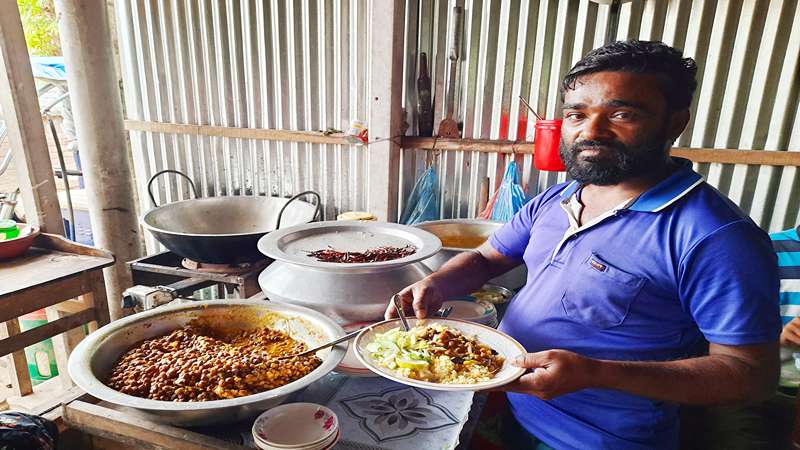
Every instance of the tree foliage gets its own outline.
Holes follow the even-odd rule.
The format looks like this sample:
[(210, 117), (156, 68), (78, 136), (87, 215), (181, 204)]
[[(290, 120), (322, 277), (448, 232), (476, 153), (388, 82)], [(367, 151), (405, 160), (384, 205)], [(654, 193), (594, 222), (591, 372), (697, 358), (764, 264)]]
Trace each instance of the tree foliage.
[(61, 56), (61, 49), (55, 9), (53, 4), (53, 0), (18, 0), (18, 5), (25, 35), (26, 42), (31, 55), (40, 56)]

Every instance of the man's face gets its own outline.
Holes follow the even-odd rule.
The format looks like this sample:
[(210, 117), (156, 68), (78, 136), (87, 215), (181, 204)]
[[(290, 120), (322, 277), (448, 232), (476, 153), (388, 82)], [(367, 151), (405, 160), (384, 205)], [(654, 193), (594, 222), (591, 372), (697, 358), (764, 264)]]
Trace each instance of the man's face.
[(612, 185), (631, 178), (645, 176), (663, 168), (668, 161), (668, 147), (686, 125), (677, 123), (678, 129), (676, 135), (676, 116), (669, 113), (656, 75), (622, 72), (599, 72), (579, 77), (573, 90), (567, 90), (564, 95), (563, 118), (560, 153), (570, 177), (582, 183), (601, 185)]

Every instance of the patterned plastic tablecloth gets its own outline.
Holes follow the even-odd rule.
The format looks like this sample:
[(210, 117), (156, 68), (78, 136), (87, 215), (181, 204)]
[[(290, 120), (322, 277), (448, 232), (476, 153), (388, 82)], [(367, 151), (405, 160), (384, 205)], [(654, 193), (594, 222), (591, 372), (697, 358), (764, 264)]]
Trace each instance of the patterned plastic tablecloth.
[[(474, 396), (473, 392), (449, 392), (425, 390), (407, 386), (382, 378), (358, 378), (332, 373), (290, 398), (289, 402), (311, 402), (325, 405), (334, 411), (340, 419), (341, 437), (334, 450), (365, 450), (414, 449), (436, 450), (455, 449), (459, 442), (459, 435), (468, 419)], [(254, 447), (252, 437), (248, 436), (250, 445)]]

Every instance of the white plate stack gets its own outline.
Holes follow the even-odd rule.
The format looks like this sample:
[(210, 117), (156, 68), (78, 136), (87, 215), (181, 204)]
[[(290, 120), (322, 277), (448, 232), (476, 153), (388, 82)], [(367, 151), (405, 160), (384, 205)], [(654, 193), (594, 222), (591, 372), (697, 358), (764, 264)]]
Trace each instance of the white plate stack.
[(332, 448), (340, 437), (339, 423), (336, 414), (325, 406), (311, 403), (290, 403), (275, 407), (261, 414), (256, 420), (252, 429), (252, 433), (256, 446), (263, 450), (326, 450)]
[(488, 326), (494, 328), (498, 327), (498, 318), (497, 311), (494, 305), (486, 301), (451, 300), (443, 302), (443, 307), (453, 307), (452, 311), (448, 316), (448, 318), (464, 320)]

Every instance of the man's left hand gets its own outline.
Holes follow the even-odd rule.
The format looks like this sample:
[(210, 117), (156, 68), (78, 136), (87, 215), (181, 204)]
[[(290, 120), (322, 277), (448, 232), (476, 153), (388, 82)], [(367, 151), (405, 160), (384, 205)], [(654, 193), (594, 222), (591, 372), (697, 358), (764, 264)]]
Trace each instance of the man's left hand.
[(800, 348), (800, 317), (796, 317), (785, 325), (781, 333), (780, 338), (780, 344), (784, 346), (792, 347), (796, 348)]
[(516, 381), (501, 388), (502, 390), (533, 395), (544, 400), (548, 400), (561, 395), (591, 387), (591, 382), (599, 362), (572, 352), (564, 350), (549, 350), (535, 353), (529, 353), (509, 362), (513, 365), (530, 369), (530, 373), (525, 374)]

